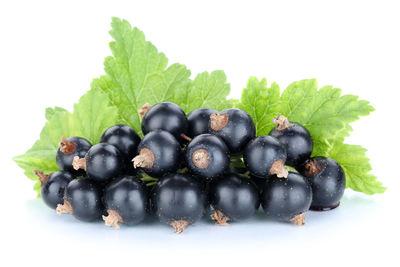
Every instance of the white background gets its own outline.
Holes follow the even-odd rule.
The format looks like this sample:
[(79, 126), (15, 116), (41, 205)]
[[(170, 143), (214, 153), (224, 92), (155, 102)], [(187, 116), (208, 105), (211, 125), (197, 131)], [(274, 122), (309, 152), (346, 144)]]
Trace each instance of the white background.
[[(372, 265), (399, 266), (399, 175), (399, 77), (400, 71), (399, 8), (394, 1), (278, 1), (274, 3), (250, 1), (203, 1), (194, 2), (112, 1), (105, 3), (97, 1), (2, 1), (0, 5), (0, 21), (1, 163), (0, 265), (45, 266), (136, 266), (159, 265), (190, 266), (194, 265), (225, 266), (233, 265), (252, 266), (331, 266), (348, 265), (363, 266)], [(370, 100), (377, 112), (353, 124), (355, 130), (348, 142), (368, 147), (374, 174), (389, 188), (385, 194), (371, 197), (347, 191), (339, 208), (330, 212), (320, 213), (310, 212), (304, 227), (267, 221), (260, 215), (247, 222), (235, 223), (228, 227), (215, 227), (207, 218), (190, 228), (182, 235), (174, 235), (170, 228), (150, 219), (145, 224), (116, 230), (97, 224), (80, 223), (69, 216), (58, 216), (38, 200), (32, 190), (32, 184), (10, 158), (26, 151), (36, 140), (44, 123), (44, 108), (50, 106), (61, 106), (71, 110), (73, 104), (89, 87), (91, 79), (103, 74), (103, 58), (110, 54), (108, 43), (111, 39), (108, 32), (112, 15), (124, 18), (145, 32), (147, 38), (166, 54), (171, 63), (178, 62), (186, 64), (193, 74), (207, 70), (224, 69), (231, 84), (233, 96), (238, 97), (249, 76), (266, 77), (269, 82), (276, 81), (284, 88), (292, 81), (308, 78), (317, 78), (320, 85), (332, 85), (342, 88), (345, 94), (357, 94), (362, 99)]]

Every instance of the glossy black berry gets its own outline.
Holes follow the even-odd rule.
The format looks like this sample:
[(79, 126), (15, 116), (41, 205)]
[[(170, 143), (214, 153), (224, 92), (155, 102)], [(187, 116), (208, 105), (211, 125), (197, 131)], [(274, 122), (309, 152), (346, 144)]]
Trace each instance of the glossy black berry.
[(215, 211), (212, 215), (212, 219), (218, 224), (222, 225), (226, 225), (228, 220), (232, 220), (235, 221), (247, 219), (253, 216), (260, 204), (259, 197), (259, 193), (256, 187), (250, 179), (242, 177), (232, 173), (227, 173), (223, 178), (213, 181), (210, 186), (209, 198), (211, 204)]
[(209, 179), (215, 178), (221, 175), (229, 168), (230, 158), (229, 150), (228, 148), (222, 139), (214, 135), (208, 134), (202, 134), (195, 137), (186, 147), (184, 156), (187, 167), (189, 168), (191, 172), (204, 178)]
[(84, 158), (80, 159), (76, 156), (73, 163), (76, 170), (80, 168), (85, 170), (88, 178), (91, 178), (96, 181), (100, 183), (106, 183), (110, 181), (118, 176), (123, 172), (125, 167), (123, 158), (121, 154), (118, 149), (114, 146), (109, 144), (102, 143), (92, 146)]
[(155, 105), (148, 110), (144, 116), (142, 122), (142, 130), (145, 135), (150, 132), (156, 130), (163, 130), (169, 132), (179, 141), (181, 140), (181, 134), (186, 134), (188, 127), (188, 122), (185, 114), (183, 110), (177, 105), (173, 103), (167, 102), (163, 102)]
[(64, 199), (64, 205), (59, 204), (57, 207), (57, 214), (67, 213), (71, 214), (79, 220), (88, 222), (93, 221), (100, 219), (103, 211), (102, 196), (102, 188), (94, 180), (85, 178), (72, 180), (67, 186), (65, 190)]
[(301, 172), (307, 179), (311, 185), (313, 194), (311, 209), (320, 211), (333, 209), (339, 206), (340, 200), (344, 194), (345, 186), (345, 175), (341, 166), (333, 159), (324, 157), (314, 157), (309, 160), (299, 168)]
[(51, 175), (46, 175), (40, 171), (34, 171), (37, 176), (38, 176), (41, 183), (41, 197), (44, 202), (52, 209), (56, 209), (58, 204), (63, 204), (64, 200), (64, 194), (65, 188), (68, 184), (71, 181), (75, 178), (70, 172), (66, 171), (59, 171), (49, 174)]
[(146, 185), (138, 178), (131, 176), (123, 176), (112, 182), (107, 186), (104, 192), (104, 204), (108, 215), (103, 217), (103, 219), (108, 226), (114, 226), (115, 228), (119, 228), (118, 223), (137, 224), (143, 221), (147, 213), (148, 207), (148, 198)]
[(170, 225), (175, 228), (175, 232), (180, 233), (189, 225), (199, 220), (203, 216), (205, 209), (206, 195), (201, 186), (196, 181), (186, 174), (170, 173), (161, 178), (153, 188), (151, 194), (151, 199), (152, 209), (157, 218), (162, 222)]
[(282, 143), (286, 150), (287, 154), (286, 164), (295, 167), (305, 162), (311, 155), (313, 148), (313, 142), (310, 134), (306, 128), (299, 124), (294, 122), (289, 122), (286, 117), (281, 115), (274, 119), (274, 121), (278, 125), (270, 131), (269, 135), (275, 137)]
[(79, 170), (75, 170), (72, 164), (74, 157), (77, 156), (80, 158), (84, 157), (85, 155), (91, 147), (91, 143), (87, 140), (83, 138), (79, 137), (72, 137), (68, 138), (62, 137), (62, 140), (56, 154), (56, 161), (61, 171), (62, 170), (68, 171), (75, 175), (83, 175), (85, 171)]
[(255, 137), (255, 128), (254, 123), (252, 119), (248, 113), (242, 110), (233, 108), (234, 109), (228, 109), (221, 112), (212, 114), (210, 117), (209, 133), (216, 135), (223, 139), (227, 145), (231, 153), (234, 155), (242, 153), (245, 147), (250, 140)]
[(126, 125), (114, 125), (106, 130), (103, 134), (100, 140), (100, 143), (107, 143), (115, 146), (119, 150), (122, 155), (124, 159), (125, 164), (128, 168), (132, 166), (131, 160), (136, 156), (137, 148), (141, 140), (137, 133), (130, 127)]
[(144, 171), (151, 176), (155, 177), (159, 177), (169, 172), (173, 172), (177, 170), (179, 166), (181, 157), (180, 159), (181, 150), (179, 142), (176, 140), (172, 134), (166, 131), (160, 130), (156, 130), (149, 133), (143, 138), (138, 147), (138, 155), (133, 159), (133, 163), (135, 168), (140, 168)]
[(207, 108), (200, 108), (194, 110), (187, 115), (188, 125), (188, 130), (187, 135), (192, 138), (201, 134), (203, 134), (208, 133), (208, 129), (210, 121), (210, 116), (215, 113), (217, 113), (217, 111), (213, 109)]
[(287, 178), (279, 178), (276, 176), (272, 176), (267, 179), (264, 185), (263, 191), (261, 195), (261, 204), (266, 214), (272, 219), (284, 221), (292, 221), (299, 225), (303, 225), (304, 223), (305, 213), (310, 207), (312, 199), (312, 192), (311, 187), (304, 177), (298, 173), (289, 172)]
[(284, 167), (286, 159), (286, 152), (282, 144), (276, 138), (269, 136), (259, 136), (250, 141), (247, 145), (244, 152), (243, 157), (245, 164), (247, 168), (253, 175), (266, 178), (268, 176), (272, 174), (276, 174), (280, 177), (287, 177), (287, 172)]

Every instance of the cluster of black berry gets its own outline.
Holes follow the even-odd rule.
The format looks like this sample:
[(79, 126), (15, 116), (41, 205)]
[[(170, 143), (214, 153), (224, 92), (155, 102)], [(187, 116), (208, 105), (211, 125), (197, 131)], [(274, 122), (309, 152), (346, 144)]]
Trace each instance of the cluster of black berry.
[[(101, 138), (100, 143), (92, 146), (86, 139), (79, 137), (62, 138), (56, 159), (61, 170), (49, 175), (35, 171), (42, 183), (41, 196), (45, 203), (60, 213), (69, 213), (82, 221), (94, 221), (102, 217), (106, 224), (119, 228), (119, 223), (136, 224), (142, 221), (147, 214), (153, 214), (162, 222), (169, 224), (179, 233), (202, 217), (211, 206), (212, 212), (211, 217), (218, 225), (227, 225), (227, 221), (239, 221), (253, 216), (261, 204), (269, 218), (285, 221), (291, 221), (298, 225), (304, 225), (305, 212), (309, 210), (328, 210), (338, 206), (345, 187), (345, 175), (339, 164), (332, 159), (323, 157), (310, 158), (313, 147), (312, 139), (307, 129), (281, 115), (273, 119), (277, 126), (266, 136), (256, 136), (254, 122), (247, 112), (239, 109), (228, 109), (220, 112), (206, 108), (197, 109), (187, 115), (177, 104), (165, 102), (152, 107), (147, 104), (141, 109), (143, 139), (128, 125), (115, 125), (106, 130)], [(285, 166), (290, 166), (298, 171), (289, 172)]]

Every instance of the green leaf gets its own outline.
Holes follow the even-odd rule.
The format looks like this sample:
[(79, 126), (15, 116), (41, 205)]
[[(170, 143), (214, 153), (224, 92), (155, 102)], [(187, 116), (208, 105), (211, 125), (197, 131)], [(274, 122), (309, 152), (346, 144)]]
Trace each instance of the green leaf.
[(60, 111), (52, 113), (52, 116), (46, 116), (50, 119), (46, 123), (40, 134), (40, 138), (25, 154), (14, 157), (14, 161), (23, 169), (26, 176), (32, 180), (36, 181), (34, 187), (38, 194), (40, 194), (40, 183), (33, 171), (36, 170), (41, 170), (47, 173), (55, 172), (59, 169), (55, 160), (57, 148), (62, 136), (69, 136), (73, 133), (71, 132), (72, 124), (72, 114), (66, 111)]
[(105, 129), (119, 122), (118, 111), (115, 107), (111, 106), (108, 102), (108, 97), (100, 91), (92, 89), (85, 94), (74, 107), (74, 113), (72, 114), (64, 109), (60, 108), (46, 109), (46, 118), (48, 119), (40, 134), (40, 138), (25, 154), (14, 157), (14, 161), (23, 169), (26, 176), (31, 179), (37, 182), (34, 187), (39, 195), (40, 189), (40, 184), (37, 178), (33, 173), (33, 170), (40, 170), (46, 173), (51, 173), (59, 170), (56, 161), (56, 153), (62, 136), (80, 136), (85, 138), (92, 142), (92, 144), (97, 143)]
[(188, 89), (186, 88), (181, 88), (181, 90), (176, 90), (175, 95), (174, 102), (181, 106), (186, 113), (188, 113), (193, 110), (199, 108), (203, 107), (212, 108), (220, 111), (227, 108), (233, 105), (226, 99), (230, 91), (230, 85), (226, 81), (226, 74), (222, 71), (214, 71), (211, 73), (205, 72), (198, 74), (194, 80), (190, 85)]
[(366, 155), (367, 149), (357, 145), (351, 145), (342, 143), (339, 141), (330, 144), (330, 149), (324, 153), (324, 157), (325, 156), (335, 159), (342, 167), (345, 173), (346, 177), (346, 186), (356, 191), (365, 193), (370, 195), (372, 194), (385, 192), (386, 188), (382, 184), (381, 182), (377, 181), (377, 177), (371, 174), (370, 172), (372, 169), (368, 158)]
[(102, 134), (107, 128), (120, 122), (118, 110), (115, 106), (110, 105), (107, 95), (100, 91), (101, 90), (92, 89), (82, 96), (77, 104), (74, 105), (73, 121), (74, 125), (73, 129), (74, 135), (84, 137), (94, 144), (99, 142)]
[(110, 45), (113, 56), (107, 57), (104, 63), (107, 76), (103, 76), (92, 82), (92, 88), (99, 88), (108, 95), (112, 104), (118, 108), (122, 120), (140, 133), (140, 117), (138, 111), (142, 105), (148, 102), (153, 105), (159, 102), (168, 101), (172, 101), (174, 97), (174, 92), (183, 90), (188, 87), (189, 83), (190, 72), (184, 65), (176, 64), (167, 67), (168, 61), (165, 55), (159, 52), (152, 43), (146, 41), (143, 32), (136, 28), (132, 28), (130, 24), (125, 20), (121, 20), (117, 18), (113, 18), (111, 25), (112, 29), (110, 33), (114, 40)]
[(308, 129), (314, 138), (319, 139), (337, 137), (339, 131), (343, 136), (347, 136), (352, 128), (348, 128), (348, 124), (359, 119), (362, 116), (366, 116), (375, 109), (369, 105), (368, 101), (362, 100), (358, 100), (358, 97), (353, 95), (345, 95), (341, 96), (341, 89), (335, 88), (331, 86), (325, 86), (318, 90), (317, 81), (312, 79), (292, 83), (282, 94), (280, 102), (282, 114), (288, 117), (290, 121), (299, 122)]
[(46, 108), (45, 112), (45, 116), (47, 120), (50, 120), (53, 115), (58, 112), (62, 112), (67, 111), (64, 108), (60, 107), (53, 107), (55, 108), (48, 107), (50, 108)]
[(272, 84), (270, 88), (267, 87), (267, 83), (266, 79), (259, 80), (255, 77), (251, 77), (247, 83), (247, 87), (243, 89), (242, 94), (241, 101), (238, 106), (241, 109), (247, 111), (252, 118), (255, 124), (256, 128), (256, 132), (258, 136), (263, 135), (267, 135), (274, 126), (272, 122), (273, 118), (279, 114), (279, 108), (280, 90), (279, 86), (275, 83)]
[(252, 76), (242, 94), (241, 101), (238, 106), (249, 113), (253, 119), (256, 126), (257, 135), (266, 135), (275, 126), (271, 120), (279, 114), (285, 115), (290, 121), (300, 123), (310, 131), (314, 144), (313, 156), (328, 156), (338, 161), (346, 171), (347, 186), (353, 189), (367, 194), (382, 193), (385, 189), (375, 176), (369, 174), (371, 167), (365, 154), (366, 150), (359, 146), (343, 144), (344, 138), (348, 136), (352, 129), (350, 123), (357, 120), (362, 116), (366, 116), (375, 109), (368, 102), (353, 95), (341, 95), (341, 90), (330, 86), (325, 86), (319, 89), (316, 80), (312, 79), (295, 82), (289, 85), (281, 94), (278, 85), (273, 84), (268, 89), (266, 79), (259, 80)]

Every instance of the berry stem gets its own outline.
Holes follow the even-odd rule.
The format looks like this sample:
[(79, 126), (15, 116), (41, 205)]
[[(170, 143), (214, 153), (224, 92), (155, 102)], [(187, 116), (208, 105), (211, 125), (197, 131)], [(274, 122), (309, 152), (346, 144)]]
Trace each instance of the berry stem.
[(143, 173), (141, 178), (140, 178), (143, 182), (152, 181), (158, 181), (158, 179), (150, 176), (148, 174), (144, 173)]
[(323, 169), (324, 168), (322, 163), (319, 161), (315, 159), (310, 159), (305, 165), (305, 173), (306, 177), (308, 177), (319, 174)]
[(41, 185), (42, 185), (49, 179), (50, 175), (45, 175), (42, 171), (36, 170), (32, 171), (38, 176), (40, 183), (41, 181)]
[(82, 169), (86, 171), (86, 163), (87, 163), (85, 158), (79, 158), (79, 156), (75, 156), (73, 159), (72, 165), (75, 170), (77, 170)]
[(283, 160), (278, 160), (273, 163), (271, 168), (269, 172), (273, 175), (275, 174), (277, 177), (282, 178), (287, 178), (288, 174), (288, 170), (285, 168)]
[(226, 222), (230, 220), (230, 218), (228, 217), (222, 212), (218, 210), (215, 210), (210, 216), (215, 222), (216, 225), (225, 226), (229, 226), (229, 223)]
[(215, 113), (211, 115), (210, 116), (210, 126), (212, 130), (218, 131), (222, 130), (227, 124), (229, 120), (229, 114)]
[(150, 103), (145, 103), (139, 110), (139, 114), (142, 119), (148, 111), (152, 106), (151, 107)]
[(181, 136), (181, 138), (189, 142), (193, 139), (188, 136), (182, 133), (180, 136)]
[(294, 124), (292, 124), (288, 121), (287, 117), (286, 117), (282, 115), (279, 115), (273, 119), (273, 123), (277, 124), (276, 129), (280, 131), (284, 130), (292, 126)]
[(58, 215), (65, 213), (71, 214), (71, 215), (73, 214), (73, 210), (71, 205), (69, 201), (65, 200), (64, 199), (64, 204), (58, 204), (56, 210), (57, 214), (60, 214)]
[(76, 143), (74, 142), (69, 142), (63, 135), (62, 137), (62, 141), (59, 143), (60, 147), (60, 151), (65, 154), (68, 155), (69, 155), (75, 152), (76, 148)]
[(183, 233), (185, 228), (191, 224), (187, 221), (183, 220), (176, 220), (169, 223), (169, 225), (173, 227), (175, 229), (175, 233)]
[(301, 213), (295, 216), (291, 219), (289, 220), (295, 223), (297, 225), (301, 226), (305, 225), (305, 216), (306, 212), (302, 212), (304, 213)]
[(195, 151), (194, 151), (192, 155), (192, 161), (193, 163), (197, 168), (204, 169), (208, 167), (210, 163), (210, 157), (206, 149), (200, 149)]
[(146, 148), (142, 148), (144, 149), (141, 149), (139, 155), (138, 155), (132, 160), (134, 168), (140, 167), (145, 168), (150, 168), (153, 166), (154, 162), (154, 155), (152, 151)]
[(104, 214), (102, 217), (104, 221), (106, 226), (112, 226), (116, 229), (119, 229), (120, 227), (118, 223), (124, 223), (122, 218), (117, 211), (109, 209), (107, 209), (108, 216), (104, 216)]

